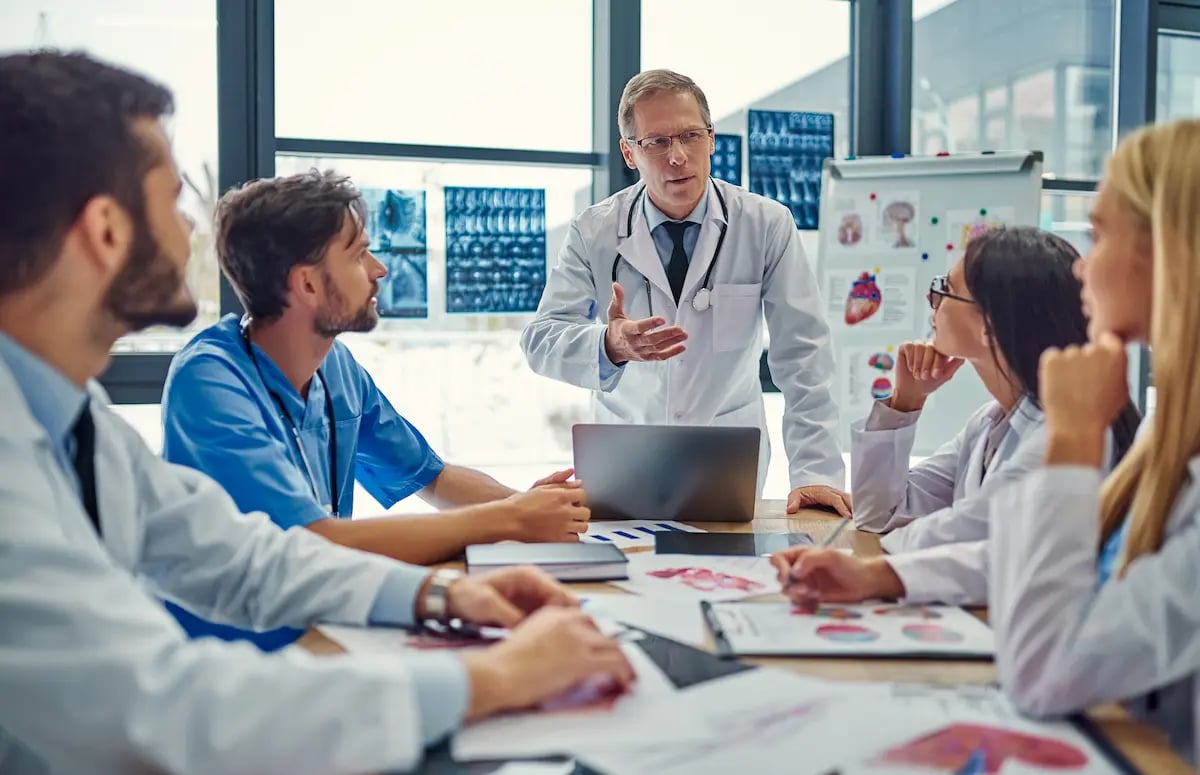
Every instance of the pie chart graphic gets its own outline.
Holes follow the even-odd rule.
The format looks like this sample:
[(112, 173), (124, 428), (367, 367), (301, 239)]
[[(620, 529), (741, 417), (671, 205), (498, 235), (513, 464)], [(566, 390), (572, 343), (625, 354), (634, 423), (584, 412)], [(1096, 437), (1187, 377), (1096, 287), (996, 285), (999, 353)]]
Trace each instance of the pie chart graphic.
[(862, 643), (875, 641), (880, 637), (878, 633), (868, 628), (856, 625), (838, 624), (830, 624), (817, 627), (816, 634), (820, 637), (835, 643)]
[(954, 644), (962, 642), (964, 638), (960, 633), (935, 624), (911, 624), (904, 627), (902, 631), (904, 635), (913, 640), (924, 643)]

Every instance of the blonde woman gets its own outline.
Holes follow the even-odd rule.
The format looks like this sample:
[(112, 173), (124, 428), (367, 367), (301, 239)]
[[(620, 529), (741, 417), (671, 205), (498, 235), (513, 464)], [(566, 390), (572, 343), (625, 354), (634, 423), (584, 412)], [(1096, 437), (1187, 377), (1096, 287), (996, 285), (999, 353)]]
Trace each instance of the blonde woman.
[[(997, 640), (997, 667), (1004, 689), (1021, 709), (1039, 715), (1068, 713), (1113, 700), (1125, 700), (1132, 713), (1163, 728), (1175, 749), (1195, 766), (1200, 700), (1200, 491), (1195, 480), (1200, 473), (1200, 305), (1200, 121), (1148, 128), (1124, 140), (1111, 159), (1093, 209), (1094, 246), (1081, 265), (1084, 307), (1090, 318), (1089, 345), (1049, 351), (1041, 359), (1041, 394), (1047, 430), (1046, 467), (994, 496), (991, 504), (990, 613)], [(1128, 401), (1126, 343), (1147, 342), (1153, 350), (1158, 407), (1125, 459), (1105, 481), (1100, 474), (1106, 427)]]

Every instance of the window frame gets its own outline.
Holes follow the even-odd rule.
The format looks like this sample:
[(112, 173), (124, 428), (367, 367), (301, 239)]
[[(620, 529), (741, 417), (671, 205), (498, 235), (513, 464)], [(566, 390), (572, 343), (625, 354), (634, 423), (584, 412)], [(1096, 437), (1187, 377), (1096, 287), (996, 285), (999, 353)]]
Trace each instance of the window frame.
[[(218, 115), (218, 185), (221, 192), (254, 178), (275, 175), (275, 155), (360, 156), (380, 158), (578, 166), (592, 169), (592, 200), (598, 202), (637, 180), (615, 149), (618, 138), (614, 118), (623, 85), (640, 70), (641, 28), (641, 0), (593, 0), (593, 140), (591, 153), (522, 149), (342, 141), (276, 136), (274, 116), (275, 0), (214, 0), (217, 19)], [(841, 0), (851, 4), (850, 54), (850, 153), (861, 155), (907, 150), (910, 141), (911, 67), (911, 0)], [(115, 404), (152, 404), (161, 402), (162, 388), (174, 353), (115, 352), (100, 379)], [(223, 277), (220, 289), (220, 315), (242, 312), (241, 304)], [(764, 351), (760, 371), (764, 392), (778, 391), (771, 381)]]

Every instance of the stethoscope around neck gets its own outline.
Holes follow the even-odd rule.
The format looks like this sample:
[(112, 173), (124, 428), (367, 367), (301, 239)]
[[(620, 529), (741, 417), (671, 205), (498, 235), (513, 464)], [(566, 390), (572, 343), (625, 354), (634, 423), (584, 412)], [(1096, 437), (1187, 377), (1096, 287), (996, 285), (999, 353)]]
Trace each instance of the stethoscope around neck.
[[(250, 337), (248, 318), (239, 327), (247, 355), (254, 365), (261, 384), (274, 402), (288, 425), (315, 498), (319, 504), (321, 499), (316, 477), (303, 445), (300, 430), (279, 394), (270, 388), (267, 384), (259, 363), (254, 353)], [(321, 370), (318, 368), (314, 377), (320, 381), (324, 395), (325, 413), (329, 429), (330, 440), (328, 449), (330, 486), (330, 503), (326, 507), (332, 517), (339, 518), (339, 485), (337, 473), (337, 445), (335, 417), (331, 392)]]
[[(697, 312), (704, 312), (712, 307), (712, 274), (718, 262), (728, 228), (728, 211), (726, 203), (718, 187), (714, 185), (713, 189), (719, 202), (724, 220), (720, 225), (720, 234), (714, 252), (713, 257), (705, 274), (702, 286), (691, 299), (691, 306)], [(647, 188), (643, 185), (635, 195), (627, 215), (626, 237), (632, 236), (633, 221), (637, 211), (638, 205)], [(618, 282), (617, 274), (620, 266), (623, 261), (637, 272), (634, 266), (618, 252), (612, 266), (611, 280), (614, 284)], [(650, 316), (654, 315), (650, 280), (643, 275), (643, 282)]]

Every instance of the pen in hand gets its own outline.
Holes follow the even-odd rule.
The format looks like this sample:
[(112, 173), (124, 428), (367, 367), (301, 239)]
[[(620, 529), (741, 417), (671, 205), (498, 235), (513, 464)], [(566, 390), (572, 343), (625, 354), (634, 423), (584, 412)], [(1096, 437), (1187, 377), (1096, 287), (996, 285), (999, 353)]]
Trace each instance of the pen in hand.
[[(836, 541), (843, 531), (852, 521), (848, 519), (842, 519), (836, 527), (815, 549), (826, 549), (831, 547)], [(786, 595), (798, 581), (794, 574), (794, 569), (789, 569), (782, 591)], [(801, 608), (810, 611), (815, 610), (819, 601), (813, 599), (810, 603), (800, 605)]]

